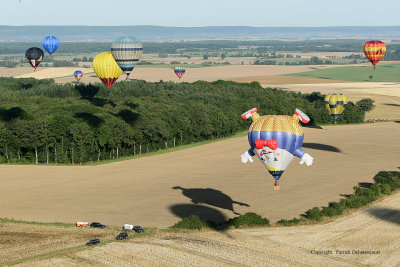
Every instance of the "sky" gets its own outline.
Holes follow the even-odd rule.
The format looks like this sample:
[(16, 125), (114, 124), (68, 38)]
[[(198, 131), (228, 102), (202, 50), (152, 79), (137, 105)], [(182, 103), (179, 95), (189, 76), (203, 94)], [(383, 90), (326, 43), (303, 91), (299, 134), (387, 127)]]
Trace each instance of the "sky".
[(245, 26), (268, 27), (290, 27), (297, 26), (312, 27), (335, 26), (400, 26), (400, 0), (361, 0), (232, 0), (145, 0), (141, 1), (135, 0), (0, 0), (0, 25), (76, 25), (99, 26), (146, 25), (195, 27), (210, 26)]

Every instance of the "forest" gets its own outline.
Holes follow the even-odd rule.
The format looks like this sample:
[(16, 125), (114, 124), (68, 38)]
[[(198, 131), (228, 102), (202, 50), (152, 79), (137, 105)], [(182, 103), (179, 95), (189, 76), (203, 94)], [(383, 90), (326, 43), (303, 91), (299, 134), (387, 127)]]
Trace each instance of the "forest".
[[(263, 87), (257, 82), (245, 83), (218, 80), (213, 82), (197, 81), (192, 83), (150, 82), (140, 80), (122, 81), (114, 84), (110, 91), (103, 83), (87, 84), (57, 84), (51, 79), (38, 80), (31, 78), (16, 79), (2, 77), (0, 83), (0, 163), (28, 163), (79, 164), (140, 154), (176, 146), (224, 137), (228, 137), (248, 129), (250, 121), (241, 120), (241, 114), (253, 107), (257, 107), (260, 114), (294, 115), (294, 108), (299, 108), (311, 118), (310, 125), (330, 124), (333, 120), (324, 107), (323, 100), (324, 96), (319, 93), (304, 94)], [(347, 107), (337, 123), (363, 123), (366, 110), (362, 104), (349, 102)]]

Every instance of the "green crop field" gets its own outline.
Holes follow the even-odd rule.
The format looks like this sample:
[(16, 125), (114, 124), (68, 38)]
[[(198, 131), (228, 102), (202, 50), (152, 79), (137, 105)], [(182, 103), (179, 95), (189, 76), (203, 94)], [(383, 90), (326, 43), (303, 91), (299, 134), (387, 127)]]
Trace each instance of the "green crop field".
[(338, 67), (298, 73), (290, 74), (284, 76), (300, 77), (329, 79), (349, 81), (362, 82), (400, 82), (400, 64), (395, 64), (377, 65), (376, 70), (374, 70), (372, 64), (367, 66), (352, 66)]

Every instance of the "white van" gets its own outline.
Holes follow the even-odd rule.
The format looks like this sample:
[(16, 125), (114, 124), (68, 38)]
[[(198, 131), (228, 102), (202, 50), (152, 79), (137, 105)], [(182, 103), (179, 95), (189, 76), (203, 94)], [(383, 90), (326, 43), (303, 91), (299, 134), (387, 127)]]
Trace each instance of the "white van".
[(124, 230), (133, 230), (133, 225), (129, 224), (125, 224), (123, 227)]

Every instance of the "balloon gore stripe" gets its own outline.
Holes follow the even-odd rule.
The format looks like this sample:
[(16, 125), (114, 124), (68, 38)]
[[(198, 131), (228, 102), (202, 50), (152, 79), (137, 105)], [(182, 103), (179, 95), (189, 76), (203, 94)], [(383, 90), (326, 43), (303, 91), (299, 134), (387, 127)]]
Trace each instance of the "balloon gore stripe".
[(109, 88), (111, 88), (112, 84), (119, 78), (100, 78), (101, 81)]
[(143, 47), (138, 47), (134, 48), (111, 48), (112, 53), (114, 51), (142, 51), (143, 49)]

